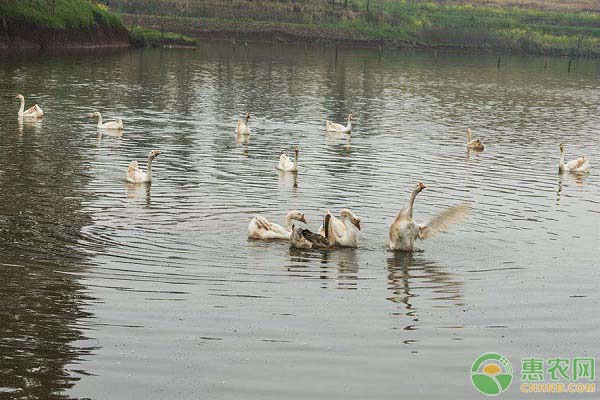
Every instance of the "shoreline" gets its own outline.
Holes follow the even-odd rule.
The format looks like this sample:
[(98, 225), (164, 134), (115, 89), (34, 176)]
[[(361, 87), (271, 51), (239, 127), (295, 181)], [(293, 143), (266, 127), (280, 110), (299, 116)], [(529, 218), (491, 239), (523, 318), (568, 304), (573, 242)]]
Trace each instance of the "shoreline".
[(66, 28), (53, 28), (41, 26), (33, 24), (19, 24), (15, 21), (10, 24), (6, 24), (4, 28), (0, 30), (0, 49), (7, 50), (13, 50), (26, 49), (33, 50), (50, 49), (109, 48), (130, 47), (131, 43), (128, 30), (124, 26), (118, 27), (114, 27), (98, 24), (88, 27)]
[(130, 14), (121, 14), (124, 24), (129, 27), (138, 26), (177, 33), (202, 40), (239, 41), (249, 41), (267, 43), (290, 43), (303, 45), (320, 45), (344, 48), (400, 49), (415, 50), (429, 50), (433, 52), (463, 54), (473, 54), (522, 55), (577, 58), (600, 58), (600, 52), (588, 52), (584, 54), (573, 54), (555, 49), (517, 48), (513, 45), (501, 46), (489, 43), (483, 43), (479, 45), (465, 44), (450, 44), (434, 45), (415, 40), (370, 38), (355, 29), (346, 28), (342, 29), (305, 25), (282, 23), (272, 23), (257, 21), (239, 24), (235, 21), (218, 19), (185, 17), (157, 16)]

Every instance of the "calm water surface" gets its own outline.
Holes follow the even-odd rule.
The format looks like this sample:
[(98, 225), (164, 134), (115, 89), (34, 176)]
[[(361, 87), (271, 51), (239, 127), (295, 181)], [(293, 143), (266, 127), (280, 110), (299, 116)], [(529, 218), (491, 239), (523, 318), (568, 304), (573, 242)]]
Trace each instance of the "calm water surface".
[[(336, 66), (332, 50), (254, 45), (233, 53), (229, 44), (205, 44), (198, 50), (154, 50), (52, 55), (2, 55), (0, 63), (0, 398), (172, 399), (176, 398), (257, 399), (357, 398), (480, 398), (469, 381), (470, 364), (482, 353), (496, 350), (509, 358), (518, 372), (520, 357), (598, 356), (600, 223), (600, 183), (597, 172), (585, 177), (557, 174), (558, 143), (567, 143), (567, 159), (587, 153), (596, 172), (600, 167), (600, 63), (578, 61), (567, 75), (565, 59), (550, 59), (547, 73), (540, 58), (506, 58), (498, 72), (495, 57), (390, 53), (379, 63), (376, 51), (341, 50)], [(315, 230), (325, 209), (350, 207), (363, 219), (359, 248), (319, 252), (290, 251), (288, 243), (247, 240), (248, 221), (257, 213), (280, 223), (289, 209), (301, 209)], [(430, 186), (416, 199), (416, 218), (424, 221), (445, 207), (466, 201), (473, 206), (468, 220), (450, 232), (420, 245), (423, 252), (398, 255), (386, 249), (387, 227), (418, 180)], [(128, 186), (122, 178), (131, 159), (143, 161), (151, 148), (164, 152), (155, 162), (153, 186)], [(123, 117), (126, 128), (121, 138), (99, 133), (85, 113), (99, 110), (106, 118)], [(42, 122), (18, 124), (16, 92), (41, 105), (46, 114)], [(284, 175), (274, 170), (280, 151), (300, 145), (300, 172)], [(323, 133), (325, 118), (341, 122), (352, 111), (357, 125), (351, 137)], [(237, 118), (246, 111), (252, 112), (250, 141), (239, 143), (233, 135)], [(466, 154), (464, 130), (469, 126), (486, 144), (485, 153)], [(520, 398), (517, 384), (503, 398)]]

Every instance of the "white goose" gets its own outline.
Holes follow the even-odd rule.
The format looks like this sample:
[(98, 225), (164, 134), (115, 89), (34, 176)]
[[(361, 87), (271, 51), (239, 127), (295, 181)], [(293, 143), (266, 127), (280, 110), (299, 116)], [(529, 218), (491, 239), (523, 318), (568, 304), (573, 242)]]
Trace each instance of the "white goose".
[(250, 118), (250, 114), (251, 113), (247, 112), (244, 121), (238, 119), (236, 130), (236, 134), (239, 135), (250, 135), (250, 128), (248, 122)]
[(43, 110), (36, 104), (26, 110), (24, 109), (25, 105), (25, 100), (23, 95), (19, 94), (14, 97), (20, 99), (20, 107), (18, 113), (18, 117), (33, 118), (43, 118)]
[(467, 128), (467, 148), (470, 149), (478, 151), (482, 151), (484, 150), (484, 146), (480, 139), (472, 139), (471, 136), (472, 133), (470, 128)]
[(344, 126), (338, 123), (333, 123), (327, 120), (326, 123), (326, 131), (329, 132), (350, 133), (352, 129), (352, 122), (353, 118), (352, 114), (348, 114), (348, 121), (346, 126)]
[(408, 207), (402, 208), (399, 212), (391, 225), (389, 230), (390, 248), (392, 250), (413, 251), (414, 242), (418, 239), (422, 240), (427, 239), (445, 230), (451, 225), (460, 221), (467, 215), (469, 208), (466, 204), (451, 207), (441, 212), (426, 224), (417, 224), (413, 218), (413, 207), (415, 198), (426, 186), (419, 182), (412, 192), (409, 201)]
[(329, 229), (326, 236), (325, 234), (325, 230), (322, 226), (318, 232), (323, 236), (327, 237), (329, 241), (343, 247), (357, 247), (358, 243), (357, 236), (357, 231), (361, 231), (360, 220), (350, 209), (343, 209), (340, 213), (340, 217), (341, 221), (335, 218), (328, 209), (326, 215), (329, 215)]
[(292, 210), (287, 215), (285, 221), (285, 228), (275, 223), (271, 223), (265, 218), (261, 216), (255, 216), (250, 222), (248, 226), (248, 237), (256, 239), (289, 239), (292, 231), (292, 220), (296, 220), (306, 224), (306, 220), (304, 214), (296, 210)]
[(100, 113), (101, 112), (92, 112), (94, 113), (89, 113), (88, 116), (93, 118), (97, 118), (98, 121), (97, 126), (98, 129), (113, 130), (123, 130), (124, 126), (123, 127), (123, 122), (121, 118), (118, 118), (114, 121), (110, 121), (103, 123), (102, 117)]
[(126, 177), (127, 182), (136, 184), (143, 183), (150, 183), (152, 179), (152, 161), (162, 152), (158, 150), (153, 150), (149, 152), (147, 166), (147, 171), (145, 172), (139, 169), (138, 162), (133, 160), (129, 165)]
[(295, 158), (293, 162), (292, 161), (285, 150), (281, 153), (277, 167), (277, 169), (281, 171), (294, 172), (298, 172), (298, 156), (299, 150), (298, 146), (295, 146), (294, 149)]
[(590, 165), (588, 160), (586, 156), (580, 157), (574, 160), (572, 160), (565, 164), (564, 159), (564, 144), (560, 143), (560, 148), (559, 171), (565, 171), (579, 173), (590, 173)]

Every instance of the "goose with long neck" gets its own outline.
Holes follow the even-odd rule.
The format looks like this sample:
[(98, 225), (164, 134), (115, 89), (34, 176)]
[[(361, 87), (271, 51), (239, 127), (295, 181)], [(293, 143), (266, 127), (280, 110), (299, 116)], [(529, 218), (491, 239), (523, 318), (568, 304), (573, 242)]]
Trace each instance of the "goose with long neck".
[(152, 180), (152, 162), (157, 156), (161, 154), (161, 151), (157, 150), (153, 150), (149, 152), (147, 164), (147, 168), (146, 173), (140, 169), (137, 161), (132, 161), (129, 165), (126, 177), (127, 182), (136, 184), (143, 183), (150, 183)]
[[(323, 249), (332, 247), (335, 243), (331, 241), (328, 237), (313, 232), (308, 229), (295, 227), (293, 225), (290, 240), (290, 247), (301, 249)], [(329, 231), (329, 223), (331, 215), (326, 213), (323, 224), (326, 230), (326, 232)]]
[(347, 125), (345, 126), (341, 124), (328, 121), (327, 119), (326, 123), (326, 131), (329, 132), (350, 133), (352, 130), (352, 122), (353, 118), (352, 114), (349, 114), (348, 117), (347, 121)]
[(239, 135), (250, 135), (250, 128), (248, 122), (250, 118), (250, 114), (248, 111), (245, 115), (244, 122), (240, 119), (238, 119), (236, 130), (236, 134)]
[(18, 113), (18, 117), (33, 118), (43, 118), (43, 110), (36, 104), (26, 110), (24, 109), (25, 105), (25, 100), (23, 95), (19, 94), (14, 97), (20, 100), (20, 107)]
[(103, 122), (102, 115), (98, 112), (94, 112), (87, 115), (92, 118), (97, 118), (97, 128), (99, 129), (112, 130), (122, 130), (124, 127), (123, 122), (121, 118), (118, 118), (114, 121), (108, 121), (104, 123)]
[(411, 193), (409, 200), (408, 206), (400, 210), (390, 227), (389, 232), (390, 250), (413, 251), (414, 244), (417, 239), (424, 240), (429, 238), (448, 229), (452, 225), (461, 221), (468, 213), (469, 206), (464, 204), (448, 208), (437, 215), (426, 224), (417, 224), (413, 218), (413, 209), (415, 199), (419, 193), (427, 187), (427, 186), (419, 182)]
[(255, 239), (289, 239), (292, 231), (292, 221), (294, 220), (302, 222), (306, 224), (306, 220), (304, 214), (297, 210), (293, 210), (287, 213), (285, 221), (285, 228), (275, 223), (270, 222), (265, 218), (261, 216), (255, 216), (250, 222), (248, 228), (248, 237)]
[(298, 158), (299, 150), (298, 146), (294, 146), (294, 154), (295, 156), (294, 161), (292, 161), (285, 150), (281, 153), (277, 167), (277, 169), (281, 171), (294, 172), (298, 172)]
[(484, 150), (484, 146), (480, 139), (472, 139), (471, 134), (472, 136), (472, 132), (470, 128), (467, 128), (467, 148), (470, 149), (478, 151), (482, 151)]
[(564, 171), (578, 173), (590, 173), (590, 165), (588, 160), (586, 156), (583, 156), (565, 163), (564, 149), (564, 145), (562, 142), (559, 146), (560, 150), (559, 169), (560, 173)]
[(327, 232), (325, 232), (325, 226), (323, 226), (323, 230), (326, 234), (324, 235), (331, 242), (342, 247), (351, 247), (356, 248), (358, 244), (357, 234), (361, 229), (360, 223), (361, 221), (350, 209), (343, 209), (340, 213), (340, 218), (339, 225), (331, 223), (335, 217), (331, 214), (329, 210), (327, 212), (330, 216), (330, 221)]

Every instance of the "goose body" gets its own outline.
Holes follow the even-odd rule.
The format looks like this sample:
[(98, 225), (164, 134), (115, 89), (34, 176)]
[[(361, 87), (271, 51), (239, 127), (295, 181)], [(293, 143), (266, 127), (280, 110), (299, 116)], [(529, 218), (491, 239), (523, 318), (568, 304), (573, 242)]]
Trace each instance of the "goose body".
[(18, 113), (18, 117), (31, 118), (43, 118), (43, 110), (36, 104), (26, 110), (24, 109), (25, 105), (24, 95), (19, 94), (14, 97), (20, 99), (20, 107)]
[(294, 149), (295, 157), (293, 162), (285, 150), (281, 153), (277, 167), (277, 169), (281, 171), (294, 172), (298, 172), (298, 157), (299, 149), (297, 145)]
[(98, 112), (96, 112), (88, 114), (88, 116), (93, 118), (93, 117), (97, 118), (98, 121), (97, 126), (98, 129), (113, 130), (123, 130), (124, 127), (123, 122), (121, 118), (118, 118), (114, 121), (108, 121), (103, 123), (102, 115)]
[(255, 216), (250, 222), (248, 228), (248, 237), (255, 239), (282, 239), (286, 240), (289, 239), (292, 231), (292, 220), (295, 220), (306, 223), (304, 214), (296, 210), (292, 210), (287, 214), (284, 227), (272, 222), (261, 216)]
[(153, 150), (149, 152), (146, 173), (140, 169), (137, 161), (132, 161), (129, 165), (128, 170), (126, 176), (126, 182), (136, 184), (145, 183), (150, 183), (152, 180), (152, 160), (162, 153), (158, 150)]
[(470, 149), (478, 151), (482, 151), (484, 150), (484, 146), (480, 139), (472, 139), (471, 136), (472, 133), (470, 128), (468, 128), (467, 131), (467, 148)]
[(419, 183), (412, 192), (410, 197), (408, 206), (400, 210), (390, 227), (389, 232), (389, 245), (391, 250), (413, 251), (416, 239), (424, 240), (444, 231), (453, 224), (460, 222), (467, 214), (470, 208), (466, 205), (460, 205), (448, 208), (437, 215), (426, 224), (417, 224), (413, 218), (413, 207), (415, 198), (422, 190), (426, 188), (425, 184)]
[[(301, 249), (323, 249), (332, 247), (334, 243), (330, 242), (328, 238), (313, 232), (308, 229), (293, 227), (290, 239), (290, 247)], [(325, 216), (324, 225), (327, 233), (329, 223), (330, 213)]]
[(350, 133), (352, 129), (352, 122), (353, 118), (351, 113), (348, 116), (347, 125), (345, 126), (341, 124), (328, 121), (326, 121), (326, 131), (329, 132)]
[(590, 165), (588, 160), (586, 156), (583, 156), (565, 163), (564, 160), (564, 144), (560, 143), (560, 148), (559, 171), (563, 172), (564, 171), (578, 173), (590, 173)]
[[(349, 209), (343, 209), (340, 213), (340, 219), (336, 218), (328, 209), (325, 214), (329, 216), (329, 228), (327, 235), (330, 241), (342, 247), (358, 247), (357, 233), (361, 230), (360, 224), (361, 220)], [(321, 226), (317, 232), (322, 236), (326, 236), (324, 226)]]
[(241, 120), (243, 119), (238, 119), (237, 125), (236, 128), (236, 134), (239, 135), (250, 135), (250, 128), (248, 122), (250, 118), (250, 114), (251, 113), (247, 112), (243, 121)]

